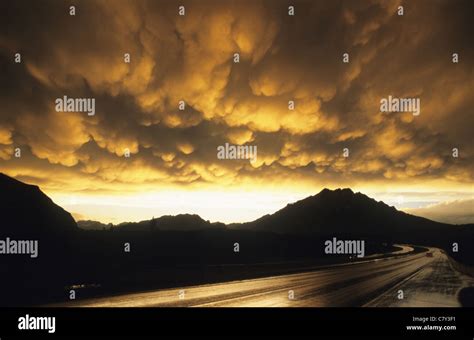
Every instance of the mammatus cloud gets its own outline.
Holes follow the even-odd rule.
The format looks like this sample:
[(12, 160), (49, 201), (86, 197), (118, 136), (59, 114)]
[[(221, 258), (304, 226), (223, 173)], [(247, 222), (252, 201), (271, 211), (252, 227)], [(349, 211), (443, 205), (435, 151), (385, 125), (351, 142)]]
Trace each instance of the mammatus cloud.
[[(0, 171), (41, 185), (49, 191), (90, 192), (129, 192), (168, 187), (199, 188), (241, 188), (285, 185), (296, 188), (331, 186), (406, 186), (423, 183), (431, 192), (434, 185), (461, 188), (472, 192), (473, 174), (472, 114), (474, 82), (472, 24), (465, 8), (473, 7), (469, 1), (420, 1), (409, 3), (394, 1), (295, 1), (295, 16), (288, 16), (288, 4), (284, 1), (183, 1), (185, 16), (178, 15), (177, 3), (169, 1), (118, 1), (76, 1), (76, 16), (69, 15), (69, 5), (51, 1), (25, 1), (2, 4), (5, 12), (0, 38), (0, 63), (5, 81), (2, 85), (0, 116)], [(418, 117), (410, 113), (380, 113), (380, 99), (389, 96), (421, 98), (421, 112)], [(226, 143), (257, 145), (258, 156), (255, 162), (216, 159), (216, 148)], [(55, 111), (54, 99), (64, 96), (96, 99), (96, 115)], [(452, 53), (459, 53), (459, 63), (452, 63)], [(405, 11), (402, 17), (396, 12), (402, 3)], [(14, 156), (15, 148), (21, 148), (21, 159)], [(21, 53), (21, 63), (15, 63), (15, 53)], [(348, 53), (349, 63), (343, 63), (343, 53)], [(125, 63), (125, 54), (129, 55), (131, 63)]]

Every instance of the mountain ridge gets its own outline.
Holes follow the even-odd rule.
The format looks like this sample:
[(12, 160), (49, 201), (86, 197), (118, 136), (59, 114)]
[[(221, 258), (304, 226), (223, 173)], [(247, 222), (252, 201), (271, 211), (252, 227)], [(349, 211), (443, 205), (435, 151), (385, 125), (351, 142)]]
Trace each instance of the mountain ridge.
[[(408, 214), (388, 205), (382, 201), (378, 201), (360, 192), (355, 193), (349, 188), (330, 190), (326, 188), (316, 194), (291, 204), (270, 215), (266, 215), (254, 221), (242, 224), (247, 228), (255, 230), (270, 230), (282, 233), (289, 233), (330, 232), (343, 233), (352, 232), (372, 234), (384, 234), (388, 232), (397, 233), (410, 231), (409, 225), (415, 225), (420, 229), (442, 229), (447, 226), (451, 227), (455, 226)], [(350, 230), (349, 225), (357, 225), (358, 230)]]
[[(453, 228), (472, 225), (455, 225), (433, 221), (426, 218), (408, 214), (388, 205), (382, 201), (378, 201), (360, 192), (354, 192), (349, 188), (340, 188), (332, 190), (324, 188), (319, 193), (287, 205), (273, 214), (266, 214), (255, 220), (249, 222), (224, 224), (220, 222), (211, 223), (202, 219), (199, 215), (191, 214), (166, 215), (156, 218), (156, 226), (151, 226), (152, 220), (145, 220), (138, 222), (125, 222), (118, 224), (113, 228), (130, 231), (134, 230), (141, 231), (154, 229), (158, 230), (199, 230), (195, 226), (189, 227), (193, 223), (189, 223), (192, 219), (204, 229), (209, 229), (219, 227), (230, 229), (248, 229), (258, 231), (265, 231), (281, 233), (298, 233), (327, 232), (331, 230), (320, 229), (321, 224), (336, 226), (336, 232), (346, 232), (345, 225), (356, 222), (363, 225), (369, 223), (389, 224), (391, 233), (410, 232), (402, 226), (406, 224), (414, 224), (421, 225), (424, 229), (433, 228), (438, 229), (448, 227)], [(316, 209), (321, 210), (317, 213), (327, 219), (309, 218), (308, 211)], [(170, 228), (174, 224), (173, 220), (187, 222), (178, 229)], [(385, 233), (387, 229), (378, 231), (371, 228), (366, 228), (365, 232), (378, 234)], [(350, 214), (350, 219), (343, 219), (344, 214)], [(299, 223), (294, 221), (303, 218), (303, 223)], [(314, 229), (315, 225), (313, 220), (319, 228)], [(82, 225), (81, 220), (77, 224)], [(306, 228), (301, 225), (305, 224)]]
[[(209, 229), (234, 229), (273, 232), (282, 234), (301, 233), (354, 233), (367, 235), (394, 234), (417, 232), (442, 232), (447, 228), (460, 228), (473, 225), (455, 225), (433, 221), (422, 217), (408, 214), (359, 192), (354, 193), (349, 187), (332, 190), (325, 188), (316, 194), (287, 205), (273, 214), (267, 214), (251, 222), (226, 224), (218, 222), (212, 223), (194, 214), (167, 215), (138, 222), (125, 222), (117, 225), (105, 224), (95, 221), (81, 221), (75, 222), (70, 213), (57, 205), (35, 185), (25, 184), (0, 172), (0, 212), (5, 216), (10, 227), (2, 228), (0, 232), (12, 235), (25, 231), (35, 234), (46, 232), (56, 233), (77, 230), (82, 226), (86, 228), (80, 230), (98, 230), (109, 229), (127, 231), (162, 231), (166, 230), (185, 231), (193, 231)], [(36, 231), (32, 225), (38, 226)]]
[(78, 230), (77, 224), (70, 213), (55, 203), (45, 194), (41, 190), (37, 185), (32, 185), (24, 183), (2, 173), (0, 173), (0, 214), (3, 226), (0, 229), (0, 235), (20, 237), (20, 236), (37, 237), (60, 234), (70, 233)]

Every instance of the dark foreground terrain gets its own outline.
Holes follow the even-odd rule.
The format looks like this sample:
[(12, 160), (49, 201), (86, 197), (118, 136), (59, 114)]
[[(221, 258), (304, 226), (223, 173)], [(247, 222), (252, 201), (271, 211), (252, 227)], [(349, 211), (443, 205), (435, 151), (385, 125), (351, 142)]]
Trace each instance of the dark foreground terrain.
[[(348, 189), (326, 190), (286, 207), (272, 215), (268, 215), (250, 223), (227, 225), (205, 221), (194, 215), (169, 216), (138, 223), (128, 223), (99, 230), (84, 230), (79, 228), (69, 213), (52, 202), (38, 187), (25, 184), (0, 173), (0, 213), (2, 220), (0, 228), (0, 239), (39, 240), (39, 255), (37, 259), (24, 255), (0, 255), (0, 273), (1, 281), (0, 299), (2, 306), (35, 305), (69, 300), (71, 288), (75, 291), (77, 299), (146, 290), (189, 286), (236, 280), (257, 278), (308, 271), (310, 266), (326, 266), (356, 260), (348, 255), (329, 255), (324, 252), (324, 241), (334, 238), (365, 241), (365, 256), (395, 251), (392, 244), (413, 244), (444, 249), (446, 255), (439, 255), (445, 263), (448, 255), (465, 269), (474, 264), (474, 229), (472, 225), (456, 226), (439, 223), (407, 214)], [(351, 267), (337, 267), (339, 274), (334, 276), (330, 286), (349, 287), (366, 281), (364, 275), (379, 270), (377, 260), (371, 265), (355, 265)], [(391, 284), (389, 277), (401, 278), (422, 262), (433, 262), (434, 258), (422, 257), (414, 262), (406, 262), (407, 268), (402, 270), (399, 262), (384, 262), (387, 267), (381, 274)], [(301, 274), (304, 281), (311, 280), (314, 274)], [(459, 252), (452, 252), (453, 242), (458, 243)], [(338, 305), (338, 300), (328, 300), (328, 304)], [(346, 279), (352, 275), (354, 283), (348, 283)], [(313, 288), (319, 291), (319, 283), (315, 281)], [(350, 268), (361, 268), (352, 273)]]
[[(453, 269), (447, 256), (439, 249), (432, 248), (417, 252), (412, 252), (384, 258), (374, 258), (360, 262), (327, 266), (300, 273), (228, 282), (137, 293), (125, 294), (104, 298), (87, 299), (55, 305), (55, 306), (84, 307), (171, 307), (184, 306), (191, 307), (317, 307), (364, 306), (379, 307), (403, 306), (412, 307), (448, 307), (473, 306), (471, 301), (464, 299), (459, 293), (474, 286), (474, 279), (464, 276)], [(404, 298), (399, 298), (398, 289), (404, 290)], [(428, 252), (434, 256), (427, 256)]]

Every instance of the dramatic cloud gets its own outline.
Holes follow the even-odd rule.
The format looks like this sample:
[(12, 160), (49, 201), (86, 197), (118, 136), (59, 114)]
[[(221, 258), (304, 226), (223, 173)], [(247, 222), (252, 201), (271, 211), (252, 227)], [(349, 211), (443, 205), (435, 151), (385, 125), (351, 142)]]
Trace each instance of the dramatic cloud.
[[(409, 189), (433, 192), (438, 188), (468, 192), (472, 195), (474, 178), (472, 131), (474, 124), (474, 57), (472, 20), (468, 13), (474, 8), (470, 1), (452, 0), (404, 2), (400, 1), (294, 1), (295, 15), (289, 17), (287, 1), (145, 1), (74, 1), (76, 15), (69, 14), (71, 4), (52, 1), (10, 1), (1, 5), (0, 66), (2, 73), (0, 120), (0, 171), (42, 186), (46, 191), (59, 193), (138, 192), (168, 188), (205, 190), (228, 188), (292, 188), (296, 192), (316, 191), (323, 186), (369, 188), (380, 186)], [(258, 150), (257, 161), (216, 159), (217, 147), (226, 143), (256, 145)], [(389, 97), (420, 98), (421, 110), (418, 117), (409, 112), (380, 112), (380, 99)], [(95, 116), (88, 116), (86, 112), (55, 112), (55, 98), (95, 98)], [(185, 16), (178, 15), (178, 5), (185, 5)], [(453, 53), (459, 54), (459, 63), (452, 63)], [(15, 53), (21, 53), (21, 63), (15, 62)], [(343, 53), (348, 53), (349, 63), (343, 62)], [(21, 149), (21, 157), (15, 157), (15, 148)], [(400, 5), (404, 5), (404, 15), (398, 15)]]

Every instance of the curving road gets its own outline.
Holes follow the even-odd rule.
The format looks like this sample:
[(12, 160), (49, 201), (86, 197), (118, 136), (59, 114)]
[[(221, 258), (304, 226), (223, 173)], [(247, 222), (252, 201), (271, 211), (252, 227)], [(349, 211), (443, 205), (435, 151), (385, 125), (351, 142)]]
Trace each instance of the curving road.
[[(457, 294), (461, 288), (474, 285), (473, 280), (460, 274), (453, 269), (447, 257), (439, 249), (431, 248), (426, 252), (415, 254), (407, 253), (411, 248), (405, 247), (397, 255), (385, 258), (368, 258), (361, 262), (325, 267), (301, 273), (238, 281), (127, 294), (104, 298), (97, 298), (66, 303), (60, 306), (79, 307), (157, 307), (161, 306), (174, 307), (182, 306), (193, 307), (326, 307), (349, 306), (459, 306)], [(403, 299), (399, 299), (401, 289), (403, 293)]]

